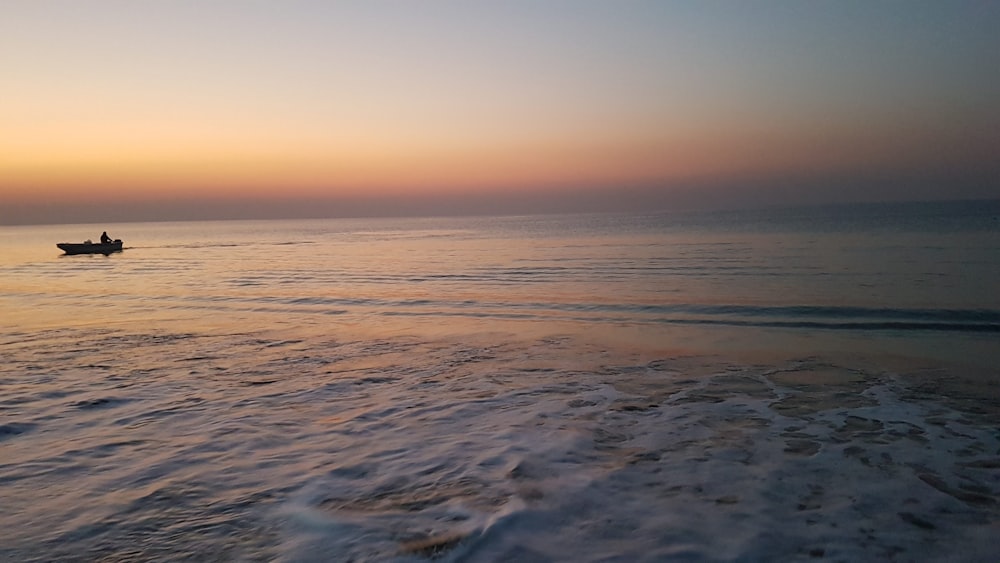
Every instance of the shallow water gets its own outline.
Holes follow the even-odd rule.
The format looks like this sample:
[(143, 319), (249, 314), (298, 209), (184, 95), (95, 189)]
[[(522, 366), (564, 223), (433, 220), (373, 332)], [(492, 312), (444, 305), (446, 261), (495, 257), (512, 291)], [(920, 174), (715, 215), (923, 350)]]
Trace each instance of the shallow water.
[(474, 561), (847, 560), (993, 560), (1000, 509), (1000, 402), (996, 393), (1000, 322), (1000, 233), (997, 205), (838, 208), (750, 214), (139, 224), (106, 227), (127, 249), (111, 256), (60, 256), (53, 243), (93, 237), (91, 226), (0, 228), (7, 252), (0, 264), (0, 499), (0, 558), (14, 560), (426, 560)]

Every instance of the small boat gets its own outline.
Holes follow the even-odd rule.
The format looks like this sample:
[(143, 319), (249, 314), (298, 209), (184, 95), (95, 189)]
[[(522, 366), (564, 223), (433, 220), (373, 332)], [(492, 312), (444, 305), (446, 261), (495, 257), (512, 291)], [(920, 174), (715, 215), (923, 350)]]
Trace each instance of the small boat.
[(122, 251), (123, 247), (123, 243), (121, 239), (117, 239), (106, 243), (94, 243), (88, 240), (82, 243), (57, 243), (56, 246), (67, 254), (73, 255), (80, 254), (103, 254), (107, 255), (116, 252)]

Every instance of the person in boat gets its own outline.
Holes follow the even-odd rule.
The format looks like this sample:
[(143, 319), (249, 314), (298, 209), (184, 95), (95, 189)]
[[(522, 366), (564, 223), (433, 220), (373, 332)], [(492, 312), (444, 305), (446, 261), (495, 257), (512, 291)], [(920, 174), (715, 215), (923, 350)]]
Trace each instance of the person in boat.
[(112, 240), (108, 235), (106, 231), (101, 234), (100, 240), (101, 244), (106, 244), (112, 242)]

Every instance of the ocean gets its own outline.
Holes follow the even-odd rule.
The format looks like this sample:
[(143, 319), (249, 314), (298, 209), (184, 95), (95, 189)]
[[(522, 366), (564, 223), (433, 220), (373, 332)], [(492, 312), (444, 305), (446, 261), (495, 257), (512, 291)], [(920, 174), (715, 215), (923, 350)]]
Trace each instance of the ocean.
[[(849, 205), (723, 212), (495, 217), (198, 222), (0, 227), (0, 561), (64, 561), (996, 561), (1000, 545), (1000, 201)], [(126, 246), (112, 255), (63, 256), (54, 243), (97, 239), (103, 229)]]

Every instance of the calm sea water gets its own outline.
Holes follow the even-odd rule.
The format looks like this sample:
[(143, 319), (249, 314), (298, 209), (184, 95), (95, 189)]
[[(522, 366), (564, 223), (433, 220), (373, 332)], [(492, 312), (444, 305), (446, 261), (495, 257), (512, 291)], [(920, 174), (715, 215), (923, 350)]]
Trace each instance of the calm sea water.
[[(1000, 510), (1000, 202), (848, 206), (772, 211), (689, 214), (170, 223), (0, 228), (0, 560), (462, 561), (996, 560)], [(125, 251), (107, 256), (62, 256), (54, 243), (97, 238), (102, 229), (125, 241)]]

